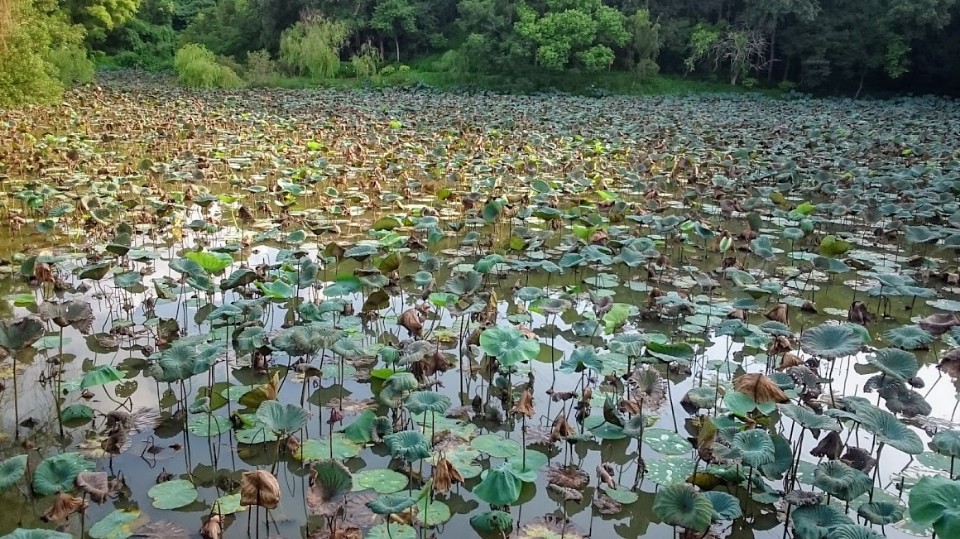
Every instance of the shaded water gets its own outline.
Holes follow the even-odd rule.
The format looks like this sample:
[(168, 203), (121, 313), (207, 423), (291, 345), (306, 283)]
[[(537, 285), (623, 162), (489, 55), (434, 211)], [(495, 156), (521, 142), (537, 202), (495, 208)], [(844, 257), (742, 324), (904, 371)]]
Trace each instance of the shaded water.
[[(239, 445), (231, 429), (220, 436), (198, 437), (184, 431), (183, 415), (176, 414), (207, 391), (208, 376), (200, 375), (185, 381), (186, 401), (180, 399), (180, 384), (159, 384), (145, 374), (151, 351), (159, 346), (155, 332), (159, 320), (177, 320), (184, 333), (225, 340), (225, 333), (205, 320), (211, 309), (241, 297), (234, 291), (208, 294), (185, 285), (174, 300), (157, 299), (149, 281), (181, 274), (168, 266), (188, 249), (241, 244), (224, 276), (240, 265), (277, 264), (279, 255), (288, 256), (292, 249), (322, 263), (317, 284), (300, 291), (300, 301), (322, 302), (335, 277), (354, 272), (358, 265), (354, 260), (323, 261), (322, 250), (333, 241), (347, 247), (370, 236), (370, 225), (385, 214), (419, 214), (421, 207), (434, 207), (443, 222), (460, 222), (462, 210), (436, 194), (444, 186), (465, 192), (487, 189), (483, 159), (477, 158), (472, 178), (446, 178), (438, 187), (426, 184), (444, 158), (417, 154), (437, 142), (429, 132), (455, 117), (464, 133), (484, 133), (495, 141), (495, 129), (483, 130), (483, 120), (505, 124), (495, 109), (487, 116), (458, 112), (456, 103), (441, 103), (437, 118), (422, 116), (432, 100), (412, 94), (387, 95), (385, 117), (411, 107), (403, 121), (425, 123), (391, 141), (377, 96), (281, 94), (258, 96), (276, 108), (278, 116), (254, 121), (233, 112), (233, 117), (213, 122), (184, 150), (173, 141), (196, 119), (189, 108), (176, 108), (196, 99), (207, 115), (226, 114), (218, 96), (176, 94), (172, 105), (150, 103), (137, 121), (143, 137), (89, 144), (97, 158), (66, 171), (10, 167), (5, 183), (7, 214), (24, 218), (20, 230), (5, 229), (0, 243), (14, 262), (0, 285), (0, 315), (11, 318), (37, 311), (20, 295), (39, 299), (80, 298), (92, 302), (94, 334), (88, 337), (70, 326), (18, 355), (17, 413), (23, 427), (16, 427), (13, 382), (4, 371), (7, 388), (0, 396), (3, 430), (0, 458), (22, 453), (21, 439), (30, 440), (37, 461), (44, 455), (99, 446), (98, 428), (68, 425), (61, 437), (50, 374), (51, 359), (64, 363), (63, 380), (71, 381), (98, 365), (114, 365), (122, 370), (126, 380), (94, 389), (90, 401), (70, 393), (65, 404), (82, 402), (103, 413), (119, 407), (159, 409), (162, 415), (160, 426), (132, 436), (129, 448), (114, 457), (97, 458), (97, 468), (124, 476), (126, 487), (118, 498), (87, 510), (86, 528), (114, 509), (140, 509), (144, 519), (171, 522), (191, 532), (199, 527), (217, 497), (236, 491), (240, 469), (271, 468), (276, 444)], [(546, 391), (576, 391), (581, 375), (555, 373), (551, 358), (558, 363), (581, 345), (605, 347), (613, 335), (576, 333), (574, 324), (592, 317), (593, 305), (588, 294), (612, 289), (616, 302), (643, 308), (652, 288), (689, 290), (698, 314), (747, 295), (713, 270), (722, 262), (716, 248), (693, 236), (682, 244), (629, 220), (614, 225), (654, 238), (675, 267), (651, 274), (622, 264), (583, 264), (560, 275), (524, 268), (517, 262), (560, 259), (577, 245), (571, 218), (542, 248), (507, 251), (506, 246), (524, 226), (545, 232), (550, 229), (534, 218), (469, 221), (424, 248), (440, 259), (439, 267), (430, 271), (441, 289), (453, 273), (491, 252), (503, 252), (505, 261), (486, 278), (497, 299), (498, 322), (524, 321), (541, 342), (541, 355), (530, 366), (537, 415), (526, 424), (549, 427), (563, 403), (552, 401)], [(524, 120), (549, 142), (539, 157), (531, 150), (497, 141), (498, 158), (516, 163), (568, 157), (574, 170), (561, 173), (561, 163), (537, 164), (544, 177), (574, 181), (599, 170), (612, 177), (602, 182), (641, 215), (645, 193), (651, 184), (663, 194), (660, 215), (698, 213), (715, 231), (742, 229), (747, 211), (721, 218), (717, 200), (704, 188), (699, 196), (683, 198), (694, 182), (643, 178), (650, 175), (640, 170), (656, 149), (634, 158), (616, 154), (616, 148), (638, 144), (614, 133), (591, 133), (608, 145), (608, 152), (588, 160), (589, 144), (563, 134), (565, 127), (549, 120)], [(637, 311), (619, 331), (665, 334), (672, 341), (689, 341), (697, 348), (691, 368), (672, 373), (662, 362), (654, 366), (668, 381), (669, 399), (657, 412), (656, 427), (696, 437), (689, 414), (678, 404), (688, 390), (719, 377), (725, 383), (743, 372), (765, 372), (768, 360), (761, 349), (745, 347), (743, 339), (714, 335), (715, 323), (692, 330), (685, 315), (643, 319)], [(817, 250), (812, 239), (795, 243), (778, 236), (788, 220), (768, 214), (759, 233), (770, 235), (779, 249), (771, 262), (739, 253), (750, 272), (784, 286), (780, 294), (764, 296), (751, 322), (765, 321), (761, 313), (776, 304), (777, 296), (812, 299), (819, 313), (808, 313), (791, 306), (790, 328), (796, 332), (844, 317), (853, 300), (868, 297), (855, 271), (838, 275), (803, 273), (799, 279), (789, 279), (803, 261), (789, 253)], [(583, 502), (561, 504), (557, 495), (546, 491), (547, 481), (542, 471), (534, 484), (526, 484), (512, 509), (515, 523), (520, 526), (544, 515), (567, 515), (580, 530), (598, 537), (672, 537), (676, 533), (651, 511), (657, 484), (641, 477), (636, 489), (640, 499), (615, 515), (602, 515), (591, 506), (597, 479), (583, 490)], [(265, 384), (275, 372), (284, 380), (278, 400), (298, 404), (303, 393), (309, 418), (302, 441), (329, 434), (330, 403), (342, 396), (370, 398), (379, 381), (370, 382), (362, 373), (338, 380), (338, 369), (322, 369), (321, 377), (305, 379), (286, 368), (290, 358), (277, 351), (267, 375), (237, 367), (239, 359), (233, 349), (214, 368), (215, 386)], [(111, 276), (81, 292), (52, 292), (19, 274), (21, 259), (41, 254), (81, 253), (51, 262), (56, 271), (72, 284), (80, 283), (73, 275), (93, 252), (100, 256), (122, 220), (164, 213), (162, 220), (147, 221), (132, 236), (132, 247), (160, 255), (148, 262), (120, 260), (134, 271), (144, 270), (144, 286), (118, 287)], [(370, 306), (371, 289), (346, 295), (354, 313), (375, 312), (370, 318), (343, 314), (335, 322), (358, 338), (367, 351), (409, 339), (407, 331), (396, 324), (403, 311), (421, 303), (420, 290), (408, 277), (422, 268), (416, 250), (379, 247), (381, 252), (401, 252), (400, 285), (389, 290), (383, 304)], [(103, 226), (82, 228), (89, 217), (82, 210), (55, 221), (47, 231), (44, 213), (19, 204), (13, 197), (25, 184), (56, 185), (65, 193), (96, 176), (96, 162), (114, 166), (127, 211), (114, 208)], [(282, 505), (264, 522), (262, 511), (257, 532), (296, 538), (322, 529), (322, 519), (311, 516), (306, 504), (307, 475), (302, 465), (284, 452), (277, 470), (282, 492)], [(613, 462), (618, 483), (631, 487), (637, 479), (637, 452), (649, 463), (662, 455), (630, 439), (557, 445), (549, 450), (552, 463), (573, 461), (591, 474), (600, 462)], [(857, 216), (825, 217), (818, 224), (822, 233), (850, 231), (851, 257), (875, 268), (914, 272), (906, 266), (909, 246), (875, 239), (871, 223)], [(948, 344), (934, 341), (932, 351), (916, 353), (921, 363), (922, 393), (933, 408), (928, 424), (953, 424), (957, 386), (933, 366)], [(744, 486), (723, 487), (740, 498), (746, 516), (714, 527), (721, 537), (781, 537), (785, 534), (775, 506), (753, 502)], [(258, 211), (253, 222), (240, 227), (239, 209), (285, 199), (241, 191), (242, 186), (262, 185), (272, 190), (280, 185), (276, 177), (323, 176), (308, 192), (294, 195), (291, 216), (270, 219)], [(27, 496), (17, 488), (0, 493), (2, 506), (21, 509), (0, 513), (0, 534), (17, 528), (53, 527), (40, 520), (52, 499)], [(497, 410), (490, 375), (481, 369), (466, 377), (456, 367), (436, 378), (436, 390), (467, 406), (477, 394)], [(486, 507), (471, 492), (480, 479), (469, 480), (441, 498), (451, 509), (454, 518), (433, 531), (440, 537), (475, 536), (467, 519)], [(161, 471), (191, 480), (200, 490), (198, 501), (177, 510), (155, 510), (147, 493)], [(886, 450), (880, 463), (880, 485), (893, 498), (899, 497), (900, 470), (908, 477), (937, 472), (894, 450)], [(879, 338), (884, 332), (935, 311), (923, 299), (893, 298), (890, 317), (870, 326), (874, 347), (886, 347)], [(865, 363), (866, 352), (836, 361), (832, 388), (838, 395), (861, 395), (869, 374), (852, 366)], [(558, 317), (531, 311), (529, 302), (514, 298), (517, 285), (542, 288), (548, 296), (569, 298), (574, 305)], [(111, 104), (132, 114), (136, 93), (99, 96), (92, 111), (77, 106), (80, 120), (96, 135)], [(298, 303), (293, 298), (269, 302), (260, 320), (270, 336), (295, 323)], [(352, 470), (398, 467), (382, 444), (368, 448), (345, 464)], [(478, 433), (493, 432), (520, 441), (521, 421), (473, 419)], [(403, 208), (380, 196), (384, 208), (372, 208), (370, 184), (356, 185), (381, 168), (384, 192), (403, 198)], [(354, 128), (358, 139), (370, 144), (368, 160), (341, 154), (332, 146)], [(435, 306), (424, 327), (460, 334), (461, 318)], [(304, 104), (312, 98), (356, 99), (346, 109), (324, 109), (319, 117)], [(505, 99), (498, 109), (515, 111), (532, 106), (530, 116), (551, 106), (531, 98), (530, 102)], [(246, 514), (227, 519), (226, 537), (247, 536)], [(440, 344), (458, 366), (468, 361), (464, 344)], [(686, 264), (719, 280), (712, 293), (697, 283)], [(455, 132), (442, 136), (451, 152), (476, 140)], [(797, 107), (766, 102), (721, 104), (729, 113), (755, 107)], [(284, 234), (312, 224), (320, 233), (283, 244)], [(584, 215), (609, 215), (596, 209), (596, 189), (568, 196), (590, 200)], [(601, 412), (604, 377), (594, 376), (593, 416)], [(717, 103), (693, 101), (671, 106), (672, 115), (691, 108), (704, 112)], [(534, 174), (515, 186), (504, 180), (504, 194), (529, 193)], [(945, 265), (954, 264), (953, 252), (927, 248), (925, 254)], [(244, 246), (244, 237), (283, 228), (278, 237)], [(311, 118), (314, 133), (305, 136), (294, 124), (299, 114)], [(31, 128), (36, 133), (70, 128), (57, 119)], [(210, 232), (193, 232), (185, 225), (198, 220), (216, 224)], [(605, 106), (575, 101), (567, 104), (584, 114)], [(312, 137), (331, 147), (303, 153), (301, 149)], [(150, 198), (166, 195), (176, 203), (151, 209)], [(818, 440), (804, 439), (803, 459), (816, 464), (809, 451)], [(873, 447), (869, 434), (857, 431), (856, 442), (860, 447)], [(230, 195), (241, 202), (226, 199), (198, 202), (208, 190), (212, 195)], [(477, 245), (462, 246), (469, 230), (480, 231)], [(199, 153), (215, 162), (211, 168), (196, 169)], [(329, 350), (313, 364), (329, 364), (338, 360)], [(787, 436), (792, 422), (784, 420), (773, 427)], [(242, 406), (227, 404), (214, 412), (224, 416)], [(67, 529), (79, 535), (80, 520), (72, 516)], [(956, 289), (940, 288), (940, 298), (956, 298)], [(902, 537), (907, 532), (886, 526), (887, 536)], [(231, 97), (225, 104), (255, 116)], [(331, 235), (319, 229), (338, 224), (341, 234)], [(407, 171), (416, 160), (426, 161), (421, 171)], [(262, 155), (249, 157), (250, 147), (264, 146)], [(104, 335), (116, 337), (116, 346), (104, 346)], [(328, 160), (339, 168), (331, 172), (319, 160)], [(182, 206), (179, 194), (195, 189)], [(337, 194), (322, 196), (327, 187), (338, 187)], [(784, 489), (783, 481), (768, 481), (774, 489)], [(749, 161), (744, 169), (771, 165)], [(868, 300), (871, 309), (880, 309), (879, 299)], [(524, 382), (525, 366), (512, 382)], [(609, 107), (622, 107), (624, 102), (611, 99)], [(657, 103), (635, 102), (647, 110)], [(158, 454), (142, 453), (151, 444)], [(913, 427), (927, 441), (923, 428)]]

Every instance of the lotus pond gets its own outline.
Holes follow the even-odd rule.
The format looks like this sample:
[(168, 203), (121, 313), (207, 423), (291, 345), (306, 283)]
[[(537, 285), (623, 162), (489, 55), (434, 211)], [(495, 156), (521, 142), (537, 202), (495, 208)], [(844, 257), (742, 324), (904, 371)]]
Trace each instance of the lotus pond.
[(151, 83), (117, 80), (70, 94), (63, 105), (0, 113), (0, 505), (0, 537), (278, 537), (355, 538), (502, 537), (531, 538), (627, 537), (858, 539), (919, 536), (960, 537), (958, 386), (960, 371), (960, 160), (960, 104), (932, 99), (868, 102), (740, 97), (648, 98), (511, 97), (390, 90), (380, 92), (304, 91), (189, 92)]

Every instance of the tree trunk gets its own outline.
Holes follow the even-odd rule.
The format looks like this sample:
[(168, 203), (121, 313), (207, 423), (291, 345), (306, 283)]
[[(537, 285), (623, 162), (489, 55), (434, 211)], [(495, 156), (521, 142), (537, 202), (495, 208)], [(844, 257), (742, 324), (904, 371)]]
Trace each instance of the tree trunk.
[(379, 43), (380, 57), (385, 59), (385, 51), (383, 38), (384, 37), (380, 36), (378, 37)]
[(398, 36), (395, 36), (396, 58), (398, 65), (400, 62), (400, 52), (399, 41)]
[(735, 70), (731, 72), (731, 78), (730, 82), (731, 86), (735, 86), (737, 84), (738, 76), (739, 72)]
[(771, 34), (767, 68), (767, 80), (772, 81), (773, 67), (775, 55), (776, 31), (776, 26), (774, 25), (771, 31)]
[(860, 76), (858, 88), (856, 93), (854, 97), (854, 99), (858, 99), (861, 92), (863, 88), (863, 86), (865, 75), (865, 71), (867, 70), (862, 70)]

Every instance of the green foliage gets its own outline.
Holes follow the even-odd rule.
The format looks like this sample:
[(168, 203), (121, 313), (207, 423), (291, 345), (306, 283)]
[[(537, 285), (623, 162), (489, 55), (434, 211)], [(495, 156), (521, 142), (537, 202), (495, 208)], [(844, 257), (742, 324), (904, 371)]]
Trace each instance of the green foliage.
[(395, 43), (396, 61), (400, 63), (400, 52), (399, 39), (401, 35), (414, 33), (418, 32), (417, 19), (417, 10), (410, 0), (378, 0), (369, 24), (372, 29), (382, 32), (393, 38)]
[(357, 78), (366, 80), (376, 78), (378, 74), (378, 67), (382, 59), (379, 50), (374, 47), (368, 42), (363, 44), (358, 53), (351, 56), (351, 64)]
[(87, 32), (88, 39), (95, 42), (105, 39), (109, 32), (120, 27), (134, 18), (140, 7), (140, 0), (67, 0), (64, 4), (69, 13), (72, 20), (83, 25)]
[(280, 76), (279, 67), (276, 61), (273, 60), (269, 52), (265, 50), (259, 50), (248, 54), (244, 74), (244, 79), (249, 87), (264, 87), (276, 85)]
[(684, 61), (684, 65), (688, 73), (694, 71), (700, 62), (708, 56), (711, 50), (720, 39), (721, 35), (717, 29), (711, 26), (703, 24), (698, 24), (691, 34), (687, 46), (687, 55)]
[(199, 10), (180, 34), (180, 44), (196, 43), (204, 46), (215, 54), (240, 57), (248, 51), (266, 48), (275, 51), (278, 43), (265, 43), (260, 36), (261, 22), (251, 3), (245, 0), (219, 0), (212, 6)]
[(340, 70), (340, 52), (349, 36), (349, 30), (346, 24), (316, 16), (310, 16), (298, 22), (291, 28), (282, 33), (280, 45), (280, 55), (281, 63), (294, 74), (323, 79), (332, 77)]
[(81, 27), (69, 24), (65, 15), (53, 0), (13, 0), (8, 27), (0, 39), (0, 107), (29, 103), (49, 103), (59, 99), (63, 91), (63, 82), (83, 81), (91, 75), (85, 56), (79, 46), (83, 38), (83, 31)]
[(218, 63), (213, 53), (200, 44), (188, 44), (178, 49), (174, 62), (180, 84), (191, 87), (202, 88), (234, 88), (241, 87), (243, 83), (239, 76), (230, 68)]
[(631, 70), (639, 80), (646, 80), (657, 74), (659, 70), (656, 60), (660, 52), (660, 23), (651, 21), (649, 10), (642, 9), (637, 11), (627, 20), (627, 27), (632, 39), (628, 42), (628, 64)]
[(59, 73), (59, 78), (62, 83), (66, 85), (77, 83), (87, 83), (92, 81), (94, 77), (94, 67), (93, 63), (87, 56), (86, 51), (78, 46), (64, 46), (51, 51), (49, 55), (50, 62), (53, 64)]
[(580, 66), (590, 72), (609, 68), (616, 57), (612, 48), (623, 46), (631, 37), (625, 28), (623, 15), (615, 9), (602, 4), (601, 0), (557, 0), (548, 3), (545, 10), (541, 11), (522, 3), (517, 7), (518, 21), (515, 26), (517, 33), (524, 39), (534, 44), (538, 63), (549, 69), (560, 70), (570, 66)]

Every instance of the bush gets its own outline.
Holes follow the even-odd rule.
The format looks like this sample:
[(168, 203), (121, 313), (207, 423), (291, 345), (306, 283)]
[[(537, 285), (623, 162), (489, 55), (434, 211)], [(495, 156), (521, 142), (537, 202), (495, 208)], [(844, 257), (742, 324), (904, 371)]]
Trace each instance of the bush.
[(397, 68), (398, 72), (402, 74), (408, 73), (410, 71), (410, 67), (406, 65), (402, 64)]
[(277, 64), (271, 57), (268, 51), (264, 50), (259, 50), (248, 54), (246, 63), (245, 78), (248, 85), (252, 87), (263, 87), (276, 86), (279, 80), (280, 76)]
[(77, 83), (88, 83), (92, 81), (94, 77), (94, 63), (86, 56), (86, 51), (77, 46), (64, 46), (52, 51), (49, 56), (49, 60), (56, 68), (59, 74), (60, 81), (65, 85), (69, 85)]
[(282, 33), (280, 45), (280, 59), (282, 64), (295, 75), (307, 75), (317, 78), (331, 78), (337, 74), (340, 68), (340, 52), (350, 34), (346, 24), (310, 14)]
[(186, 44), (178, 50), (174, 60), (174, 66), (177, 72), (179, 82), (185, 86), (203, 88), (237, 88), (243, 86), (243, 82), (233, 70), (226, 66), (217, 63), (215, 55), (210, 51), (201, 45), (193, 44)]
[(358, 53), (353, 55), (351, 59), (351, 63), (353, 67), (355, 76), (361, 79), (375, 79), (378, 73), (378, 67), (382, 59), (379, 50), (368, 42), (362, 45)]

